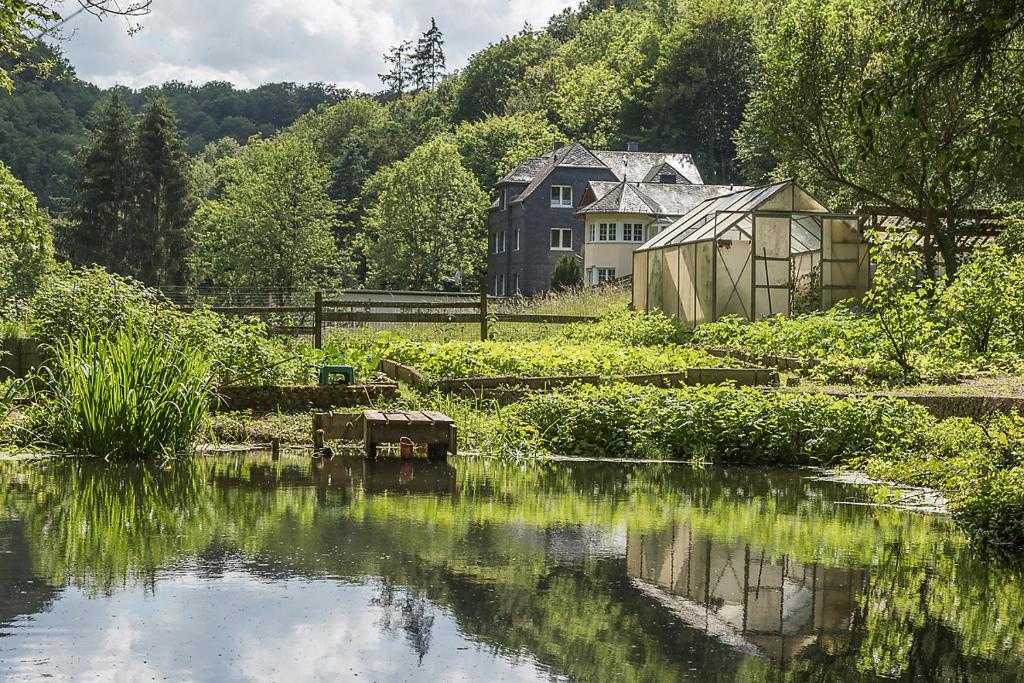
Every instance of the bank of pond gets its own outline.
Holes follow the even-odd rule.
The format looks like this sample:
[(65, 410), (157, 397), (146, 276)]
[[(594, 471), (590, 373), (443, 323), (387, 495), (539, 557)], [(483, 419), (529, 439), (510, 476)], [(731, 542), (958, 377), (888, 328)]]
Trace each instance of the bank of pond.
[(126, 678), (159, 677), (211, 681), (272, 679), (286, 670), (293, 680), (356, 676), (379, 680), (437, 679), (598, 680), (876, 680), (1015, 680), (1024, 665), (1024, 574), (1017, 564), (982, 553), (944, 516), (873, 506), (873, 489), (823, 479), (813, 471), (627, 462), (543, 462), (474, 457), (438, 462), (342, 457), (324, 459), (289, 451), (276, 458), (267, 453), (203, 456), (161, 464), (64, 458), (0, 464), (0, 678), (18, 680), (46, 675), (82, 678), (114, 671)]

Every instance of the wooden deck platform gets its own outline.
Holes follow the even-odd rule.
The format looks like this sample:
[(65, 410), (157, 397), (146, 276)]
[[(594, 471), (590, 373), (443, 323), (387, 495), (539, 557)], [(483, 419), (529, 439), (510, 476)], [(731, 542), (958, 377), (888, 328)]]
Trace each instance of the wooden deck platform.
[(321, 451), (328, 440), (356, 441), (362, 438), (366, 457), (376, 458), (378, 444), (399, 443), (404, 437), (416, 444), (425, 444), (430, 459), (443, 458), (449, 453), (453, 455), (457, 454), (457, 429), (452, 418), (435, 411), (388, 411), (366, 410), (359, 414), (314, 413), (312, 419), (314, 447)]

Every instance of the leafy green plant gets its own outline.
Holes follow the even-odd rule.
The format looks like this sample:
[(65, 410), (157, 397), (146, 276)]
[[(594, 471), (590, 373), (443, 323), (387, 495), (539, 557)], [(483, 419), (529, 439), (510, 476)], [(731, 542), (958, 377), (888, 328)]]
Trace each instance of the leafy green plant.
[(1003, 247), (996, 245), (986, 245), (977, 249), (959, 269), (955, 280), (943, 289), (937, 303), (937, 313), (943, 318), (949, 333), (971, 353), (987, 355), (1003, 329), (1007, 326), (1016, 309), (1023, 305), (1020, 300), (1024, 292), (1024, 275), (1021, 271), (1021, 259), (1012, 259), (1007, 256)]
[(897, 363), (907, 376), (915, 376), (918, 372), (913, 362), (915, 353), (920, 351), (933, 341), (935, 328), (930, 311), (931, 297), (929, 283), (921, 279), (919, 258), (908, 242), (898, 239), (879, 239), (871, 252), (875, 266), (872, 288), (865, 297), (865, 303), (876, 316), (886, 344), (882, 346), (888, 356)]
[(596, 322), (576, 323), (566, 326), (561, 335), (565, 339), (581, 343), (587, 343), (595, 341), (611, 341), (630, 346), (657, 346), (673, 344), (681, 344), (687, 341), (688, 335), (675, 318), (669, 318), (657, 311), (637, 311), (620, 310), (604, 313)]
[(676, 371), (692, 367), (734, 367), (737, 361), (715, 357), (699, 349), (671, 344), (657, 347), (631, 346), (610, 341), (589, 341), (584, 344), (571, 340), (554, 339), (512, 342), (493, 341), (481, 342), (414, 342), (392, 337), (383, 341), (379, 355), (413, 366), (432, 377), (587, 375), (615, 376)]
[(86, 332), (75, 338), (69, 337), (52, 347), (54, 360), (45, 391), (46, 407), (42, 429), (54, 444), (69, 451), (113, 458), (133, 458), (185, 452), (192, 447), (194, 438), (207, 413), (211, 381), (209, 363), (203, 354), (174, 340), (137, 326), (129, 326), (110, 333)]

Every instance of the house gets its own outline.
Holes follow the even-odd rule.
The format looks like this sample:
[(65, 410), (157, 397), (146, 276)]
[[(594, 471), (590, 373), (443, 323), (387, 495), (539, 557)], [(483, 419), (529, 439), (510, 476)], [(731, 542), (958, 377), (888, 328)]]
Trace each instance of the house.
[(690, 155), (641, 152), (632, 143), (626, 151), (590, 150), (580, 143), (562, 144), (557, 142), (552, 151), (540, 157), (528, 157), (495, 185), (496, 197), (489, 210), (488, 281), (491, 293), (497, 296), (530, 295), (549, 289), (551, 275), (560, 256), (571, 255), (583, 262), (584, 220), (576, 215), (580, 199), (591, 182), (649, 182), (651, 178), (668, 179), (672, 176), (680, 183), (700, 185), (703, 181)]
[(694, 184), (678, 181), (677, 175), (657, 173), (651, 181), (591, 181), (584, 192), (576, 215), (584, 220), (585, 241), (583, 250), (585, 281), (592, 286), (632, 274), (633, 250), (654, 236), (662, 229), (703, 201), (736, 190), (736, 186)]
[(633, 251), (633, 305), (636, 310), (659, 310), (691, 327), (727, 315), (737, 315), (751, 320), (775, 314), (788, 315), (796, 309), (826, 309), (843, 299), (862, 296), (870, 286), (868, 245), (862, 238), (858, 216), (831, 212), (792, 180), (759, 187), (749, 188), (705, 200)]

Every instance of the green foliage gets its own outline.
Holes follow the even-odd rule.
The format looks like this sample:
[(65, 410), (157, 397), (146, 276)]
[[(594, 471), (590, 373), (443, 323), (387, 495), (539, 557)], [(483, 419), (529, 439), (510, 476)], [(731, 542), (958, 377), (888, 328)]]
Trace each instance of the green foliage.
[(147, 103), (138, 124), (133, 152), (135, 208), (124, 250), (122, 271), (142, 281), (156, 285), (185, 285), (185, 258), (189, 244), (186, 231), (193, 209), (189, 194), (188, 179), (189, 164), (183, 140), (179, 136), (174, 113), (165, 100), (157, 98)]
[(987, 355), (991, 349), (995, 338), (1004, 337), (1013, 320), (1021, 319), (1024, 312), (1024, 261), (1019, 257), (1013, 260), (1007, 257), (1002, 247), (994, 245), (978, 248), (958, 271), (956, 279), (943, 290), (937, 301), (937, 313), (945, 322), (948, 332), (972, 354)]
[(538, 114), (511, 114), (503, 116), (489, 116), (479, 121), (462, 123), (455, 130), (455, 141), (466, 168), (474, 174), (482, 188), (489, 189), (502, 177), (512, 170), (527, 156), (540, 156), (552, 149), (554, 143), (560, 136), (558, 130)]
[(872, 258), (875, 265), (872, 288), (865, 297), (865, 303), (876, 316), (886, 344), (882, 347), (888, 356), (909, 376), (915, 375), (919, 370), (914, 364), (915, 357), (934, 339), (934, 325), (931, 314), (931, 295), (928, 282), (919, 278), (920, 259), (907, 241), (897, 240), (878, 240), (872, 250)]
[(914, 443), (920, 426), (932, 422), (925, 409), (898, 399), (833, 398), (825, 395), (768, 393), (756, 389), (721, 386), (694, 387), (668, 391), (625, 384), (606, 386), (585, 386), (548, 395), (532, 395), (512, 408), (512, 420), (536, 435), (538, 447), (558, 455), (683, 458), (711, 454), (716, 464), (828, 465)]
[(89, 141), (79, 152), (76, 163), (78, 174), (74, 187), (74, 198), (71, 211), (72, 229), (65, 250), (77, 265), (100, 265), (118, 272), (125, 263), (128, 230), (135, 208), (134, 185), (136, 179), (131, 149), (135, 126), (132, 115), (121, 95), (115, 91), (102, 105), (95, 116), (95, 129)]
[[(1020, 77), (1021, 55), (1015, 49), (1001, 54), (990, 73), (976, 79), (965, 63), (938, 72), (920, 53), (929, 51), (934, 19), (913, 9), (914, 3), (848, 0), (792, 0), (786, 3), (764, 42), (760, 57), (764, 72), (754, 92), (740, 135), (741, 156), (757, 165), (757, 155), (766, 152), (778, 162), (776, 175), (799, 177), (834, 208), (869, 203), (902, 209), (921, 218), (913, 227), (925, 242), (925, 269), (934, 278), (940, 254), (948, 279), (955, 274), (959, 253), (957, 241), (970, 227), (961, 210), (990, 203), (1007, 193), (1018, 195), (1020, 187), (1012, 181), (1021, 165), (1011, 150), (1020, 138), (1004, 132), (1007, 111), (1017, 110), (1024, 82)], [(1019, 131), (1019, 113), (1012, 116)]]
[(111, 333), (87, 332), (73, 339), (68, 337), (53, 348), (53, 364), (46, 390), (45, 427), (49, 441), (69, 451), (113, 458), (134, 458), (188, 452), (206, 415), (210, 392), (209, 364), (201, 351), (187, 348), (172, 338), (132, 325)]
[(558, 259), (552, 272), (550, 287), (553, 292), (561, 292), (581, 287), (583, 283), (583, 275), (582, 266), (579, 259), (573, 255), (564, 255)]
[(733, 136), (742, 121), (743, 112), (758, 73), (758, 58), (755, 37), (759, 27), (758, 7), (744, 0), (707, 0), (692, 4), (666, 40), (670, 47), (661, 53), (654, 76), (649, 116), (652, 137), (664, 148), (692, 152), (706, 182), (731, 182), (740, 177), (735, 163), (736, 151)]
[(259, 288), (312, 288), (330, 279), (335, 283), (344, 278), (344, 265), (332, 234), (335, 207), (326, 195), (330, 172), (318, 161), (311, 144), (294, 138), (252, 143), (231, 166), (221, 199), (203, 201), (195, 217), (195, 250), (189, 260), (197, 283), (221, 286)]
[(565, 339), (579, 343), (588, 343), (598, 341), (611, 341), (628, 346), (661, 346), (686, 343), (689, 335), (679, 324), (677, 319), (667, 317), (657, 311), (640, 311), (618, 310), (602, 314), (596, 322), (578, 323), (571, 324), (563, 330), (562, 335)]
[(53, 237), (52, 230), (44, 214), (37, 207), (35, 197), (14, 177), (6, 166), (0, 163), (0, 300), (6, 301), (15, 296), (24, 296), (31, 292), (39, 278), (53, 266)]
[[(671, 344), (653, 347), (632, 346), (616, 341), (591, 338), (584, 345), (576, 338), (508, 342), (498, 341), (476, 342), (416, 342), (386, 337), (381, 340), (379, 355), (414, 367), (432, 377), (599, 375), (604, 377), (678, 371), (693, 367), (728, 367), (736, 365), (732, 361), (715, 357), (697, 349)], [(651, 330), (634, 331), (643, 335)]]
[(376, 286), (400, 289), (442, 289), (460, 274), (463, 278), (476, 276), (483, 258), (487, 197), (471, 173), (465, 169), (458, 151), (454, 145), (439, 138), (420, 146), (406, 159), (381, 170), (368, 181), (365, 192), (367, 208), (364, 223), (365, 231), (360, 237), (360, 250), (366, 262), (368, 282)]
[(42, 280), (37, 292), (23, 304), (18, 314), (32, 336), (48, 344), (56, 345), (67, 337), (79, 338), (117, 332), (124, 329), (146, 328), (204, 356), (209, 361), (212, 375), (218, 384), (243, 380), (248, 384), (306, 383), (312, 380), (310, 352), (294, 341), (268, 337), (266, 325), (261, 321), (230, 319), (201, 309), (189, 314), (183, 313), (164, 299), (157, 291), (99, 268), (75, 270), (62, 266)]
[(527, 72), (549, 58), (557, 43), (549, 37), (524, 31), (514, 36), (510, 36), (475, 53), (460, 75), (453, 115), (454, 122), (479, 121), (490, 115), (502, 115), (506, 113), (507, 103), (520, 88)]

